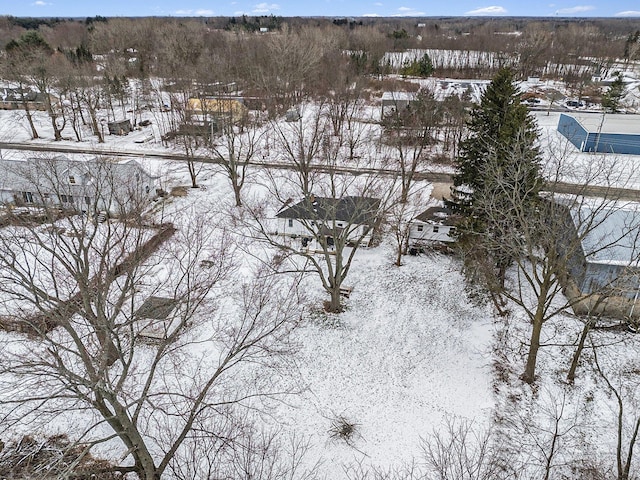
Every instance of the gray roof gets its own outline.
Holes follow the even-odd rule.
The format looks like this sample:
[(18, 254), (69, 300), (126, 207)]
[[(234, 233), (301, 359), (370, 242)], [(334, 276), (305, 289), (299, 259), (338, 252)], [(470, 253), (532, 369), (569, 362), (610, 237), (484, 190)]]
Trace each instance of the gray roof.
[(178, 303), (175, 298), (160, 297), (154, 296), (149, 296), (136, 312), (135, 316), (139, 318), (162, 320), (167, 319)]
[(364, 224), (371, 225), (374, 221), (380, 205), (380, 199), (368, 197), (352, 196), (343, 197), (339, 199), (322, 197), (312, 197), (303, 200), (296, 204), (288, 208), (281, 210), (276, 216), (279, 218), (286, 218), (310, 220), (319, 220), (326, 221), (331, 220), (342, 221), (354, 224)]
[(574, 118), (587, 132), (594, 133), (598, 132), (612, 134), (633, 134), (640, 135), (640, 115), (620, 114), (584, 113), (563, 113), (566, 115)]
[(584, 254), (589, 263), (593, 263), (628, 266), (638, 264), (640, 253), (640, 204), (628, 204), (624, 206), (614, 206), (603, 208), (585, 206), (571, 211), (572, 218), (577, 229), (584, 235), (581, 241)]
[(427, 209), (414, 218), (415, 220), (426, 223), (434, 223), (442, 225), (455, 225), (459, 217), (454, 216), (453, 212), (450, 208), (439, 206), (435, 206)]
[[(24, 191), (57, 192), (64, 186), (65, 193), (83, 195), (95, 190), (103, 177), (108, 176), (110, 182), (119, 182), (125, 184), (138, 175), (152, 179), (157, 178), (147, 174), (136, 161), (130, 160), (122, 163), (99, 159), (84, 160), (72, 160), (63, 156), (47, 158), (30, 158), (26, 160), (0, 160), (0, 190), (11, 191)], [(78, 183), (74, 184), (69, 183), (69, 176), (75, 176)]]

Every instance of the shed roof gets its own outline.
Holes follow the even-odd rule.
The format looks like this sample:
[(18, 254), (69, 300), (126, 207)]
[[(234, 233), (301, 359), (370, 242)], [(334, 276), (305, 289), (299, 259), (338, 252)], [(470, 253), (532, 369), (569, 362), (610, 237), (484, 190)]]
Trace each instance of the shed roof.
[(176, 306), (178, 301), (174, 298), (168, 298), (164, 297), (150, 296), (144, 302), (135, 313), (135, 316), (139, 318), (161, 320), (167, 319)]
[(565, 115), (572, 117), (588, 132), (592, 133), (621, 134), (631, 134), (640, 135), (640, 115), (618, 114), (590, 113), (565, 113)]
[(332, 220), (348, 222), (352, 224), (372, 224), (380, 206), (380, 199), (370, 197), (352, 196), (343, 197), (339, 199), (323, 197), (311, 197), (303, 200), (296, 204), (288, 208), (281, 210), (276, 216), (279, 218), (286, 218), (312, 220)]

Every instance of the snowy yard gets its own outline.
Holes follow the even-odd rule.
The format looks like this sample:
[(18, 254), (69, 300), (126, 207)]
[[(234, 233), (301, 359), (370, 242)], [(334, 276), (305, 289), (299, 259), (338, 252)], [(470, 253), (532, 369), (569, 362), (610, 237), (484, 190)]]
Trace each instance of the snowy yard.
[[(419, 440), (442, 426), (446, 418), (468, 419), (483, 425), (489, 421), (492, 411), (490, 342), (493, 329), (490, 311), (473, 307), (465, 299), (458, 263), (448, 258), (439, 256), (409, 258), (403, 268), (392, 267), (391, 254), (384, 247), (359, 252), (356, 267), (347, 280), (354, 288), (345, 313), (331, 317), (321, 312), (311, 313), (306, 326), (298, 332), (301, 347), (298, 356), (300, 381), (307, 389), (287, 407), (278, 410), (278, 419), (291, 431), (311, 435), (318, 453), (332, 466), (332, 475), (338, 475), (343, 464), (360, 461), (385, 468), (410, 461), (419, 454)], [(357, 424), (357, 433), (352, 447), (339, 440), (329, 439), (330, 423), (341, 416)]]

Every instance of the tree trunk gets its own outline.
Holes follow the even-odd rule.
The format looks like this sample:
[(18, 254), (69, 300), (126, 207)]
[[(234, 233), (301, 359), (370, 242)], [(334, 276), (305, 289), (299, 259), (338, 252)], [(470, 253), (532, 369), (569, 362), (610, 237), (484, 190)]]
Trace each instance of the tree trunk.
[(101, 130), (97, 120), (96, 113), (95, 109), (91, 108), (90, 107), (89, 111), (92, 127), (94, 131), (98, 138), (98, 143), (104, 143), (104, 138)]
[(27, 119), (31, 130), (32, 138), (33, 139), (37, 139), (40, 137), (39, 136), (34, 124), (32, 114), (28, 106), (25, 106), (25, 110)]
[(126, 409), (112, 392), (96, 392), (94, 405), (101, 413), (115, 433), (128, 448), (129, 452), (133, 458), (136, 472), (141, 480), (159, 480), (160, 476), (155, 465), (154, 460), (136, 426), (132, 421)]
[(529, 350), (525, 370), (521, 377), (522, 380), (530, 384), (535, 381), (535, 372), (537, 359), (537, 355), (540, 345), (541, 332), (543, 323), (541, 314), (537, 313), (533, 321), (533, 327), (530, 342)]
[(236, 180), (235, 179), (232, 183), (233, 191), (234, 189), (235, 203), (236, 207), (240, 207), (242, 206), (242, 202), (240, 194), (241, 188), (239, 184), (238, 184)]
[[(22, 103), (28, 122), (31, 132), (32, 139), (38, 139), (39, 136), (34, 124), (32, 114), (29, 107), (28, 103), (24, 97), (23, 92), (21, 95)], [(20, 84), (20, 88), (22, 92), (22, 84)]]
[(569, 371), (567, 375), (567, 382), (572, 383), (574, 382), (577, 368), (582, 351), (583, 351), (587, 336), (594, 323), (595, 323), (594, 319), (590, 317), (585, 323), (580, 336), (579, 341), (573, 356)]
[(399, 242), (396, 252), (396, 258), (395, 265), (399, 267), (402, 265), (403, 244), (403, 242)]
[(198, 188), (196, 168), (194, 163), (191, 159), (187, 161), (190, 178), (191, 178), (192, 188)]
[(343, 311), (343, 307), (341, 302), (340, 287), (336, 285), (330, 290), (331, 298), (329, 305), (328, 311), (334, 313), (339, 313)]
[(61, 141), (62, 139), (62, 135), (60, 130), (56, 122), (56, 118), (51, 108), (49, 108), (49, 114), (54, 133), (54, 140), (57, 141)]

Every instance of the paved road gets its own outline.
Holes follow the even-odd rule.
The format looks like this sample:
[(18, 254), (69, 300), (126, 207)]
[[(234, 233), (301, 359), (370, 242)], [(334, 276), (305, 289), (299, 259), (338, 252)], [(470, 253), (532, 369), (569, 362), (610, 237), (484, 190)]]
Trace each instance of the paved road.
[[(172, 160), (179, 161), (187, 161), (187, 155), (169, 152), (130, 150), (115, 150), (97, 147), (87, 148), (83, 146), (8, 142), (0, 142), (0, 149), (28, 151), (85, 154), (94, 155), (98, 153), (107, 156), (115, 156)], [(596, 186), (587, 186), (558, 182), (549, 189), (557, 193), (578, 194), (589, 196), (614, 198), (631, 201), (640, 201), (640, 190), (623, 188), (616, 188)], [(373, 174), (392, 176), (398, 176), (400, 172), (390, 169), (384, 169), (345, 167), (332, 168), (334, 172), (354, 175)], [(416, 175), (416, 179), (437, 183), (452, 183), (452, 177), (450, 173), (436, 172), (421, 172)], [(292, 169), (292, 164), (284, 162), (269, 162), (255, 161), (250, 164), (267, 168), (284, 169)], [(203, 156), (194, 156), (192, 160), (203, 163), (218, 164), (222, 163), (219, 159)], [(328, 171), (330, 167), (322, 165), (311, 166), (318, 171)]]
[[(135, 150), (125, 150), (121, 149), (115, 150), (98, 147), (87, 148), (82, 146), (66, 145), (22, 143), (10, 142), (0, 142), (0, 149), (40, 152), (47, 152), (80, 154), (113, 156), (184, 161), (188, 160), (187, 155), (171, 152), (145, 151)], [(330, 167), (323, 165), (311, 165), (312, 169), (322, 172), (331, 170), (335, 172), (354, 175), (373, 174), (395, 176), (399, 174), (397, 170), (353, 167)], [(422, 172), (416, 175), (417, 179), (433, 182), (446, 183), (451, 182), (451, 174), (439, 172)], [(249, 164), (267, 168), (282, 169), (292, 169), (292, 164), (285, 162), (253, 161)], [(217, 164), (223, 163), (220, 159), (204, 156), (192, 156), (191, 160), (202, 163)]]

